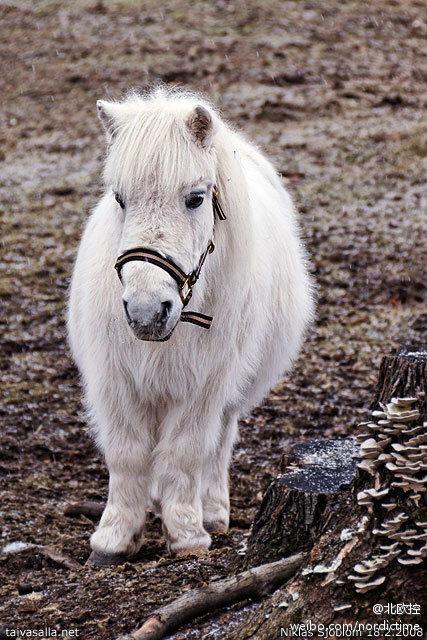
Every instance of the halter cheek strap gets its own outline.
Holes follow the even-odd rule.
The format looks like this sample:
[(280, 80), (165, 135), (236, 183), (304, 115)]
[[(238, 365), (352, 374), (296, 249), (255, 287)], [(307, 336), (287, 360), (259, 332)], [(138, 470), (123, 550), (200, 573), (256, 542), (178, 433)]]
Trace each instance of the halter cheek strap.
[[(198, 279), (203, 265), (206, 259), (207, 255), (213, 252), (215, 247), (213, 240), (211, 240), (202, 255), (195, 270), (187, 275), (172, 259), (152, 249), (143, 247), (139, 247), (125, 251), (117, 260), (115, 264), (115, 268), (121, 282), (122, 278), (121, 272), (123, 267), (127, 262), (136, 261), (148, 262), (163, 269), (177, 282), (179, 294), (184, 308), (188, 303), (192, 296), (192, 290)], [(196, 312), (181, 312), (181, 321), (192, 323), (203, 328), (209, 329), (212, 322), (212, 317)], [(212, 195), (212, 199), (214, 218), (217, 217), (221, 220), (227, 219), (218, 200), (218, 191), (214, 186)]]

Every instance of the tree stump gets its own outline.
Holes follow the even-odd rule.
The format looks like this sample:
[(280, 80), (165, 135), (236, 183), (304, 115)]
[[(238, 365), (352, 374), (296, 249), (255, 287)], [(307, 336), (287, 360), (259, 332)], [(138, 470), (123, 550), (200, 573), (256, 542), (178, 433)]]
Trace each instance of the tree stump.
[(332, 522), (343, 503), (347, 501), (351, 494), (350, 487), (355, 475), (359, 447), (351, 440), (321, 440), (308, 443), (295, 445), (282, 457), (280, 469), (281, 473), (272, 481), (265, 492), (260, 509), (254, 521), (250, 537), (248, 541), (247, 563), (252, 566), (274, 560), (296, 552), (309, 549)]
[(377, 387), (376, 394), (373, 402), (370, 408), (377, 409), (382, 404), (389, 401), (393, 397), (415, 396), (421, 392), (419, 399), (420, 411), (426, 417), (427, 401), (427, 391), (426, 387), (427, 373), (427, 347), (406, 345), (400, 348), (397, 355), (384, 356), (381, 362)]
[[(425, 612), (423, 617), (425, 570), (427, 551), (427, 440), (426, 404), (427, 382), (426, 371), (427, 349), (418, 347), (405, 347), (397, 355), (384, 357), (381, 364), (377, 390), (369, 420), (361, 425), (359, 463), (351, 485), (342, 491), (331, 491), (337, 500), (336, 510), (326, 491), (325, 508), (319, 508), (320, 501), (315, 497), (316, 510), (309, 510), (314, 498), (308, 485), (307, 496), (287, 497), (302, 487), (283, 486), (283, 480), (289, 473), (293, 458), (284, 457), (284, 473), (268, 487), (254, 524), (248, 550), (248, 561), (257, 563), (262, 554), (267, 558), (271, 544), (274, 555), (279, 549), (311, 545), (308, 562), (296, 576), (270, 598), (247, 620), (228, 635), (225, 640), (270, 640), (295, 623), (314, 622), (318, 625), (354, 624), (356, 620), (371, 625), (372, 636), (384, 637), (391, 634), (387, 628), (375, 631), (374, 624), (411, 624), (412, 634), (422, 637), (422, 625), (427, 623)], [(286, 513), (280, 513), (281, 505), (293, 508), (294, 532)], [(411, 611), (398, 609), (394, 603), (411, 603)], [(379, 617), (373, 606), (384, 606)]]

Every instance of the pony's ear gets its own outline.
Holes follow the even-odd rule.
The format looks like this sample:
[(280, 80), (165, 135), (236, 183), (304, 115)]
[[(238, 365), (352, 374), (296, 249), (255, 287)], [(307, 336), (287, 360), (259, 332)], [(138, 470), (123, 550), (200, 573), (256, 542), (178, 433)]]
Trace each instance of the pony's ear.
[(111, 142), (118, 128), (119, 123), (121, 119), (121, 113), (122, 109), (120, 103), (108, 102), (104, 100), (97, 100), (96, 104), (98, 117), (101, 122), (107, 137), (107, 141)]
[(203, 106), (197, 105), (190, 115), (187, 121), (187, 125), (194, 139), (199, 145), (205, 149), (209, 149), (211, 145), (214, 131), (214, 125), (212, 117), (208, 110)]

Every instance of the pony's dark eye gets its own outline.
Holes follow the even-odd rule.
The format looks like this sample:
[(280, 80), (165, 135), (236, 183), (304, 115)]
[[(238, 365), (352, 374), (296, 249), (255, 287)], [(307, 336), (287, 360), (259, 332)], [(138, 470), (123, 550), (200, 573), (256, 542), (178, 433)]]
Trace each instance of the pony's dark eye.
[(116, 192), (114, 194), (115, 199), (122, 209), (125, 209), (125, 204), (124, 200), (120, 194)]
[(198, 208), (203, 202), (204, 200), (204, 193), (200, 193), (194, 192), (195, 193), (190, 193), (185, 199), (185, 203), (187, 208), (194, 209)]

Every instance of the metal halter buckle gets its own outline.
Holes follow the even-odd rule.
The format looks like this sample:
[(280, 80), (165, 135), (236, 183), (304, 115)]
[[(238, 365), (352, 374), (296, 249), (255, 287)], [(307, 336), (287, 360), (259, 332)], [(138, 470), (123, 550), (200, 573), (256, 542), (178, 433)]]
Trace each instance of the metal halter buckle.
[[(183, 284), (178, 287), (179, 294), (184, 307), (188, 303), (192, 296), (192, 291), (194, 284), (191, 283), (192, 274), (188, 274)], [(184, 290), (187, 286), (187, 290), (184, 294)]]

